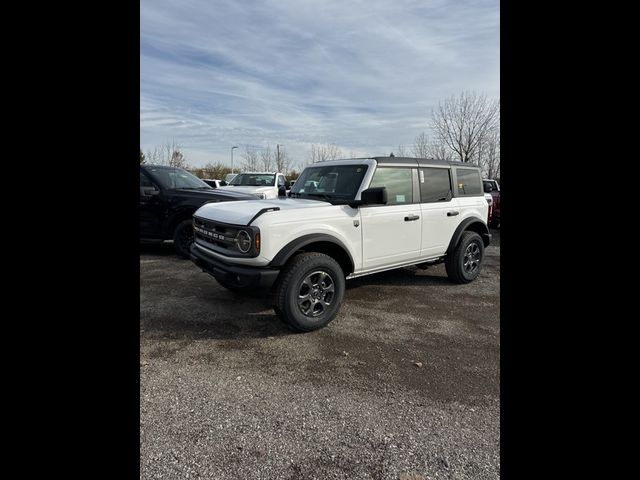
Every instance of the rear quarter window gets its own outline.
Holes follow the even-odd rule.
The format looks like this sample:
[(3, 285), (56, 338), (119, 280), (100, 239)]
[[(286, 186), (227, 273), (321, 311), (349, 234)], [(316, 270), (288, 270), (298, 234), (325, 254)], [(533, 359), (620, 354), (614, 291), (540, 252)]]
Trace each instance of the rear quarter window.
[(457, 168), (456, 171), (456, 184), (458, 196), (483, 195), (482, 183), (479, 171), (475, 169)]

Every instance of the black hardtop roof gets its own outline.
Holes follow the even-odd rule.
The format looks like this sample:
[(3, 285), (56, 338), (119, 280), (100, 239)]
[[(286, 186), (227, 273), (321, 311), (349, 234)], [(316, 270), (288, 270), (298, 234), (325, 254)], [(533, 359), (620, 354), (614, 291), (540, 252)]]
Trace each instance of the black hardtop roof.
[(369, 157), (377, 161), (378, 164), (415, 164), (419, 166), (444, 166), (451, 167), (449, 166), (471, 168), (480, 168), (477, 164), (455, 161), (447, 161), (430, 158), (406, 157), (379, 157)]
[(368, 157), (346, 158), (316, 162), (313, 166), (328, 162), (338, 161), (345, 162), (356, 160), (375, 160), (378, 165), (383, 165), (412, 166), (423, 166), (448, 167), (446, 168), (456, 167), (480, 169), (479, 164), (456, 161), (446, 161), (429, 158), (385, 156), (377, 156), (375, 157)]

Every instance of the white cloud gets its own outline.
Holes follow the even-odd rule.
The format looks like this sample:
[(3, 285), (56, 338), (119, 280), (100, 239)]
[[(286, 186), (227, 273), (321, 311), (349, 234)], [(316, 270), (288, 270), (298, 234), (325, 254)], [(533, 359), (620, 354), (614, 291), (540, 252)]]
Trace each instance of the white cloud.
[(355, 151), (365, 154), (387, 154), (401, 143), (409, 143), (426, 126), (431, 109), (438, 100), (466, 89), (481, 90), (492, 96), (499, 96), (499, 3), (493, 1), (278, 1), (252, 2), (222, 1), (175, 1), (141, 0), (141, 140), (143, 149), (175, 139), (193, 164), (229, 160), (229, 147), (234, 144), (285, 144), (292, 155), (302, 160), (312, 142), (336, 142), (346, 152)]

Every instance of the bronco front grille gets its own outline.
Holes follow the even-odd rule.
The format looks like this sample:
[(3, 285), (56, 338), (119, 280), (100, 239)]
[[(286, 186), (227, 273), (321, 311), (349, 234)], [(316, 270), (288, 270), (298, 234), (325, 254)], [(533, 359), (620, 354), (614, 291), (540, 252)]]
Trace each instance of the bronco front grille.
[(205, 219), (198, 217), (193, 217), (193, 224), (195, 241), (206, 247), (224, 254), (237, 254), (239, 253), (236, 247), (236, 237), (240, 227), (230, 225)]

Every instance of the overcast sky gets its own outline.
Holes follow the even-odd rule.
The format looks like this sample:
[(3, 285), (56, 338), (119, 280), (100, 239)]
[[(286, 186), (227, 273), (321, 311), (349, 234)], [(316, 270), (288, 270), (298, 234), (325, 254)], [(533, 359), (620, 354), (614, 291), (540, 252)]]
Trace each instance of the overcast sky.
[[(230, 146), (283, 144), (293, 159), (304, 163), (311, 143), (335, 143), (348, 155), (387, 155), (401, 144), (411, 144), (416, 135), (426, 129), (432, 109), (440, 99), (471, 89), (499, 98), (499, 2), (495, 0), (464, 1), (460, 0), (282, 0), (260, 1), (230, 0), (141, 0), (140, 136), (143, 151), (173, 140), (181, 145), (190, 164), (196, 166), (219, 161), (230, 164)], [(236, 150), (233, 157), (240, 163), (240, 151)]]

